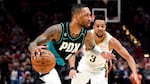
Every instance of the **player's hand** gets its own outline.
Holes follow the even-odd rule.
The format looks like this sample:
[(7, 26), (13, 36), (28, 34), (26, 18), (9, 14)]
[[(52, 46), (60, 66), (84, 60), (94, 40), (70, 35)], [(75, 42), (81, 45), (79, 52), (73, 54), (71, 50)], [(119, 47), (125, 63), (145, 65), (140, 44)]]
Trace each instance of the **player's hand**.
[(46, 49), (48, 47), (46, 46), (34, 46), (34, 48), (32, 48), (31, 55), (33, 57), (40, 56), (40, 53), (41, 49)]
[(114, 54), (109, 52), (102, 52), (101, 54), (103, 58), (104, 58), (108, 60), (113, 60), (111, 59), (116, 60), (116, 58)]
[(132, 84), (141, 84), (142, 76), (141, 75), (136, 73), (134, 75), (133, 72), (130, 76), (130, 77)]
[(77, 71), (78, 70), (72, 69), (71, 69), (69, 73), (69, 78), (72, 79), (76, 77)]

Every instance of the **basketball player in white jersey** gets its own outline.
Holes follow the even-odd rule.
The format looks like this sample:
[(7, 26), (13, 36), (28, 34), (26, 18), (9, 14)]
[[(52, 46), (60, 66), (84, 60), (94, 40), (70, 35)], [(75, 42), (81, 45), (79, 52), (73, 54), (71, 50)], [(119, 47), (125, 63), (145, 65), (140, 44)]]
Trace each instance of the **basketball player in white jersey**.
[[(77, 68), (78, 70), (80, 72), (75, 75), (77, 76), (73, 78), (71, 84), (87, 84), (90, 79), (91, 79), (91, 84), (108, 84), (108, 80), (105, 77), (105, 67), (106, 59), (89, 51), (86, 51), (84, 47), (83, 50), (83, 52), (84, 54), (81, 59)], [(133, 58), (128, 52), (121, 44), (118, 40), (109, 34), (106, 30), (106, 24), (105, 17), (101, 16), (96, 16), (94, 21), (92, 33), (93, 33), (95, 43), (100, 47), (103, 51), (110, 52), (114, 49), (115, 50), (127, 61), (131, 69), (133, 74), (134, 74), (134, 79), (137, 80), (137, 84), (138, 84), (136, 68), (136, 64)]]

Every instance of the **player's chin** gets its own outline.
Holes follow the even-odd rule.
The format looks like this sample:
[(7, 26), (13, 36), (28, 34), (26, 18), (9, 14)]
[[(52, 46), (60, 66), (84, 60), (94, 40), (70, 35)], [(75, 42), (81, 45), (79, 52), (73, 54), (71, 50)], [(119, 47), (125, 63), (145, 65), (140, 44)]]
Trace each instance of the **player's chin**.
[(81, 26), (84, 28), (89, 29), (90, 29), (91, 24), (85, 24)]
[(90, 26), (85, 26), (87, 27), (83, 27), (86, 28), (87, 30), (91, 29)]
[(86, 25), (86, 28), (90, 28), (91, 24), (90, 23)]
[(100, 38), (105, 34), (98, 32), (97, 33), (96, 31), (96, 35)]

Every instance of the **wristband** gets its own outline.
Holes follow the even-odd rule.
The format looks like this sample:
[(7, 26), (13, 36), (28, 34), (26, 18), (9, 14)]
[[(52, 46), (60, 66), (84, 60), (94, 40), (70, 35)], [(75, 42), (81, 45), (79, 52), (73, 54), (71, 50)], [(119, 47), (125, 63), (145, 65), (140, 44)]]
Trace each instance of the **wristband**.
[(76, 68), (74, 67), (72, 67), (68, 70), (76, 70)]

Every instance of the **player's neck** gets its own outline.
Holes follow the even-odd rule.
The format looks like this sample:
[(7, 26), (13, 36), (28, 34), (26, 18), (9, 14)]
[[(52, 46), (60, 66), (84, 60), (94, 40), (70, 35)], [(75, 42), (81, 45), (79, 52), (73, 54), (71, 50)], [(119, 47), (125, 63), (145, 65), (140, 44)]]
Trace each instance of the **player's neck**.
[(81, 27), (75, 23), (71, 22), (69, 25), (69, 30), (72, 37), (76, 37), (80, 34), (82, 27)]
[(80, 32), (82, 28), (79, 24), (78, 26), (75, 22), (70, 22), (69, 27), (70, 31), (73, 32), (71, 31), (75, 32), (73, 33)]

